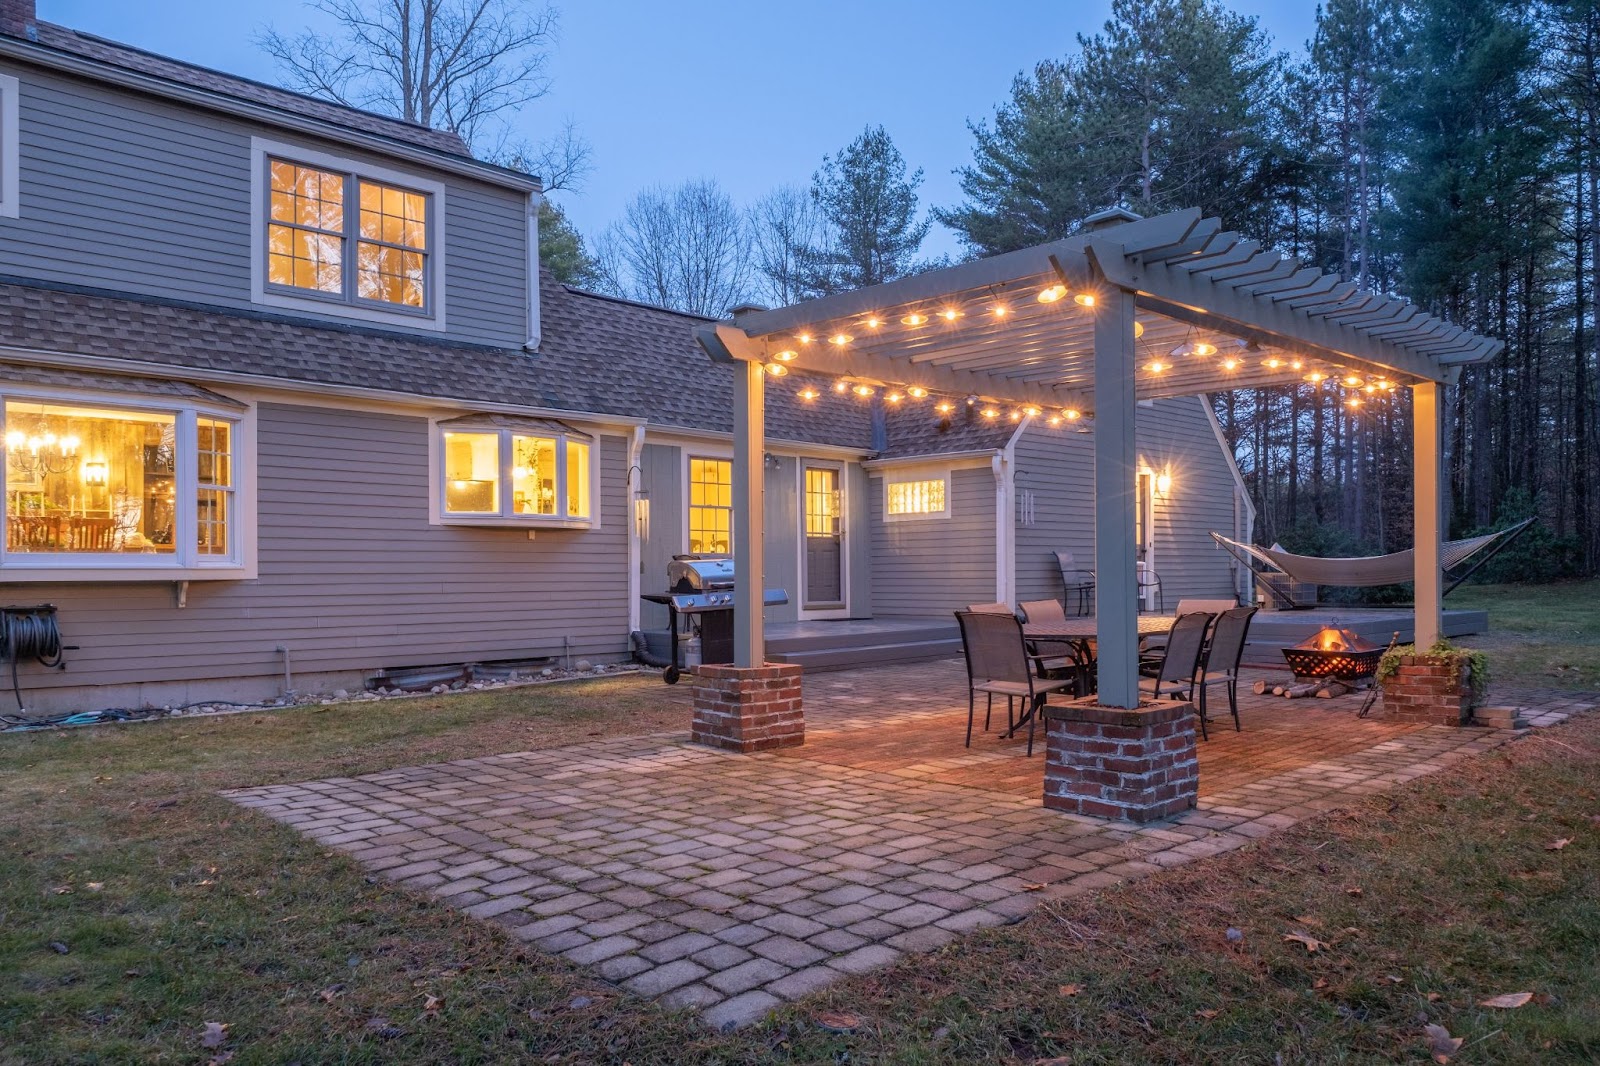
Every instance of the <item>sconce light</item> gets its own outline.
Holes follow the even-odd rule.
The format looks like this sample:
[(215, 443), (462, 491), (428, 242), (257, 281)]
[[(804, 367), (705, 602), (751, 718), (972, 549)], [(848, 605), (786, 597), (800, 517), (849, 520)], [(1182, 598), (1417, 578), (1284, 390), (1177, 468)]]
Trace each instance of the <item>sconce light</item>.
[(108, 464), (102, 460), (92, 460), (84, 463), (82, 470), (82, 479), (86, 485), (104, 486), (108, 480)]
[(1168, 495), (1172, 486), (1172, 479), (1169, 472), (1162, 472), (1156, 477), (1155, 482), (1156, 491), (1160, 496), (1164, 497)]

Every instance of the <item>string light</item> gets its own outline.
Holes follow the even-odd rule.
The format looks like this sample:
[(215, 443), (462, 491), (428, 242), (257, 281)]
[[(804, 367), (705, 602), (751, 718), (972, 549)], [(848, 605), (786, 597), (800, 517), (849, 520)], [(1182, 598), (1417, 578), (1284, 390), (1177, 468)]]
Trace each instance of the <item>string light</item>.
[(997, 318), (1003, 318), (1009, 313), (1009, 309), (1006, 305), (1002, 304), (992, 308), (992, 314)]
[(1139, 339), (1144, 335), (1145, 329), (1143, 323), (1136, 320), (1134, 324), (1134, 333), (1135, 339)]
[(1161, 373), (1168, 369), (1168, 365), (1163, 363), (1158, 360), (1154, 360), (1146, 365), (1146, 369), (1152, 373)]
[(1052, 415), (1047, 420), (1048, 424), (1052, 426), (1059, 426), (1062, 420), (1060, 416)]
[(782, 363), (775, 362), (766, 363), (764, 368), (767, 374), (774, 377), (780, 377), (784, 376), (789, 372), (788, 367)]
[(1215, 345), (1205, 341), (1186, 341), (1172, 349), (1169, 354), (1174, 358), (1183, 358), (1189, 356), (1206, 357), (1216, 354), (1218, 350)]
[(922, 399), (927, 397), (929, 391), (925, 388), (920, 386), (911, 386), (906, 390), (908, 395), (915, 399)]
[(954, 404), (947, 401), (941, 401), (935, 405), (935, 410), (942, 415), (948, 415), (954, 411)]
[(813, 401), (818, 398), (819, 394), (817, 390), (809, 386), (800, 389), (798, 395), (801, 399), (808, 402)]
[(1348, 374), (1343, 379), (1343, 383), (1346, 387), (1353, 388), (1359, 387), (1363, 384), (1363, 380), (1359, 375), (1353, 374)]
[(1042, 413), (1039, 407), (1032, 405), (1026, 405), (1021, 409), (1024, 414), (1030, 417), (1037, 417)]
[(1359, 396), (1352, 396), (1345, 401), (1345, 405), (1353, 409), (1361, 407), (1365, 401)]
[(898, 404), (904, 399), (904, 395), (898, 391), (891, 391), (885, 395), (885, 400), (889, 403), (894, 404)]
[(842, 379), (834, 384), (834, 391), (840, 394), (844, 394), (850, 392), (850, 384)]
[(849, 344), (854, 339), (850, 335), (840, 332), (829, 337), (829, 343), (841, 347)]
[(952, 307), (948, 307), (939, 312), (939, 316), (948, 322), (953, 322), (962, 317), (962, 311)]
[(1236, 371), (1241, 364), (1240, 360), (1233, 357), (1223, 359), (1221, 365), (1224, 370), (1230, 372)]
[(874, 395), (876, 390), (872, 386), (864, 384), (856, 384), (852, 390), (856, 396), (865, 398)]
[(791, 363), (800, 357), (800, 353), (791, 348), (786, 348), (780, 352), (773, 352), (771, 357), (782, 363)]
[(927, 323), (927, 317), (919, 313), (913, 312), (902, 317), (901, 322), (903, 325), (915, 327)]
[(1010, 415), (1010, 420), (1014, 422), (1019, 422), (1022, 417), (1022, 412), (1019, 410), (1013, 410)]
[(1305, 381), (1314, 385), (1319, 385), (1322, 381), (1326, 380), (1327, 376), (1319, 371), (1313, 371), (1304, 377)]
[(811, 343), (814, 337), (809, 333), (801, 333), (796, 337), (800, 344), (807, 345)]
[(1046, 288), (1040, 291), (1037, 296), (1038, 303), (1051, 304), (1059, 301), (1067, 294), (1066, 286), (1057, 284)]
[(1070, 421), (1079, 419), (1081, 416), (1081, 412), (1073, 408), (1064, 409), (1062, 413), (1064, 418)]
[(1074, 296), (1074, 302), (1080, 306), (1089, 309), (1096, 307), (1096, 298), (1093, 293), (1085, 292), (1080, 292)]
[(1262, 361), (1262, 365), (1271, 370), (1276, 370), (1281, 368), (1285, 365), (1283, 360), (1275, 356), (1271, 356)]
[(1300, 371), (1304, 366), (1303, 360), (1295, 359), (1290, 363), (1290, 368), (1295, 371)]
[(981, 412), (982, 416), (987, 419), (993, 419), (997, 417), (999, 412), (994, 408), (990, 407), (985, 407)]
[(882, 325), (882, 320), (876, 316), (871, 316), (866, 321), (867, 328), (876, 329)]

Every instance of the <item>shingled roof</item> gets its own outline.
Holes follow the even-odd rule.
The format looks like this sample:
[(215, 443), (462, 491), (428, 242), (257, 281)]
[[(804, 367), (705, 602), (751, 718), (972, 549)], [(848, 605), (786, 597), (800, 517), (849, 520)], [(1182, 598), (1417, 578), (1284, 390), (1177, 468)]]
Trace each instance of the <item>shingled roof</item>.
[(40, 21), (35, 24), (37, 45), (90, 60), (115, 68), (289, 112), (418, 147), (470, 158), (469, 149), (457, 134), (367, 112), (134, 48), (52, 23)]

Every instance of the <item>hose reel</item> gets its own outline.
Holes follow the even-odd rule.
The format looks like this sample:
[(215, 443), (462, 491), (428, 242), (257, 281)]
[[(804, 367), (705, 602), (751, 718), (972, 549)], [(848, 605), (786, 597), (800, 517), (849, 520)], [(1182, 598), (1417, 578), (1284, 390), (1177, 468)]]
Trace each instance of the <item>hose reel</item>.
[(46, 668), (65, 670), (64, 651), (68, 649), (63, 645), (55, 606), (47, 605), (0, 607), (0, 662), (9, 662), (13, 689), (19, 711), (24, 710), (18, 674), (18, 664), (25, 659), (33, 659)]

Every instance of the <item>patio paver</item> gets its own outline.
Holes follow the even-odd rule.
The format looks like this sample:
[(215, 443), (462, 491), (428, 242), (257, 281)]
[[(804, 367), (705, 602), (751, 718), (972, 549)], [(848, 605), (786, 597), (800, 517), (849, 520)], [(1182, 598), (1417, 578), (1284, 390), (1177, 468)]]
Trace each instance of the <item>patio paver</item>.
[[(692, 745), (680, 734), (614, 738), (576, 748), (511, 753), (344, 778), (230, 791), (228, 796), (366, 862), (386, 878), (430, 892), (640, 994), (699, 1010), (712, 1026), (743, 1025), (840, 977), (888, 964), (905, 952), (931, 951), (961, 933), (1021, 919), (1044, 899), (1060, 898), (1227, 851), (1313, 815), (1508, 742), (1515, 731), (1414, 726), (1354, 718), (1359, 696), (1329, 701), (1246, 697), (1243, 733), (1220, 719), (1201, 749), (1201, 807), (1175, 820), (1138, 828), (1047, 811), (1040, 802), (1044, 758), (990, 732), (964, 749), (965, 687), (959, 661), (828, 674), (806, 678), (808, 744), (781, 752), (742, 757)], [(1568, 693), (1531, 693), (1522, 702), (1533, 725), (1551, 725), (1597, 702)]]

